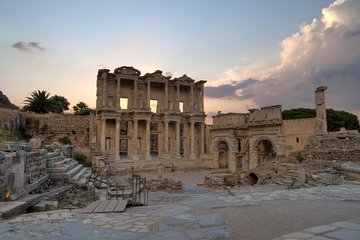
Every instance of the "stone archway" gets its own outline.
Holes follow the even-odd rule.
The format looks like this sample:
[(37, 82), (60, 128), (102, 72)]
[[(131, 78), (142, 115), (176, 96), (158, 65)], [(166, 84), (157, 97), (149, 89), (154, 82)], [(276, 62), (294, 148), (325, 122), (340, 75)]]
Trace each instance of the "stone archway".
[(255, 141), (254, 148), (257, 153), (258, 163), (258, 165), (265, 164), (263, 163), (274, 161), (276, 160), (276, 146), (270, 138), (266, 137), (260, 137)]
[(219, 168), (228, 168), (229, 164), (228, 153), (228, 145), (226, 141), (222, 140), (221, 140), (217, 143), (217, 147), (218, 157)]

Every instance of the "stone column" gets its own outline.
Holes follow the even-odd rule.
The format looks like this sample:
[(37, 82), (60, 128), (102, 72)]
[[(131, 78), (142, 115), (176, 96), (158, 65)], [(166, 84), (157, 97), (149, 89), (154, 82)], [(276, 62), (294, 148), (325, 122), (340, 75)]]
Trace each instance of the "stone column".
[(180, 121), (176, 121), (176, 158), (181, 158), (180, 151)]
[(106, 119), (104, 116), (101, 121), (101, 150), (102, 154), (105, 154), (105, 147), (106, 141), (105, 143), (106, 139), (105, 141), (106, 125)]
[(325, 86), (321, 86), (316, 89), (315, 94), (316, 114), (316, 121), (317, 119), (316, 128), (316, 134), (326, 134), (327, 132), (327, 122), (326, 118), (327, 118), (326, 114), (325, 99), (325, 90), (327, 90), (327, 87)]
[(169, 132), (169, 121), (165, 120), (167, 121), (164, 121), (164, 139), (165, 137), (164, 142), (165, 146), (164, 147), (165, 152), (165, 156), (168, 157), (169, 149), (169, 136), (168, 138)]
[(189, 107), (190, 112), (193, 112), (194, 108), (194, 103), (193, 94), (194, 96), (193, 91), (193, 85), (191, 85), (191, 87), (190, 91), (191, 89), (190, 94), (190, 109)]
[(121, 108), (120, 103), (120, 91), (121, 79), (119, 75), (116, 75), (117, 82), (116, 101), (115, 107), (117, 108)]
[(204, 128), (205, 126), (204, 125), (206, 124), (202, 123), (201, 123), (200, 127), (201, 125), (200, 143), (201, 147), (200, 145), (200, 152), (201, 156), (203, 156), (205, 151), (204, 151), (205, 133)]
[(114, 154), (115, 158), (115, 161), (120, 160), (119, 148), (120, 142), (120, 119), (116, 119), (116, 123), (115, 140), (115, 150)]
[(201, 101), (200, 99), (201, 103), (201, 111), (204, 112), (204, 85), (201, 85)]
[(151, 160), (150, 149), (150, 120), (146, 120), (146, 152), (145, 156), (146, 160)]
[(151, 88), (151, 84), (150, 80), (148, 80), (147, 87), (147, 101), (146, 105), (148, 109), (149, 111), (150, 109), (150, 96), (151, 90), (150, 92)]
[(106, 77), (107, 79), (106, 75), (104, 76), (102, 76), (103, 84), (103, 91), (102, 95), (103, 99), (102, 98), (103, 102), (103, 106), (104, 108), (107, 104), (107, 99), (106, 88), (107, 82)]
[(165, 111), (166, 111), (170, 110), (168, 108), (168, 82), (166, 82), (165, 85), (165, 104), (164, 108), (165, 106)]
[(133, 108), (137, 109), (138, 107), (138, 102), (137, 104), (138, 100), (137, 85), (137, 79), (134, 79), (134, 94), (133, 105), (132, 103), (133, 107)]
[(194, 132), (195, 122), (193, 121), (191, 121), (190, 124), (191, 139), (190, 140), (190, 156), (188, 156), (192, 159), (196, 158), (195, 157), (194, 148), (194, 138), (195, 140)]
[(136, 161), (138, 160), (138, 121), (137, 119), (133, 119), (133, 160)]
[(177, 85), (177, 108), (175, 109), (180, 110), (180, 85)]

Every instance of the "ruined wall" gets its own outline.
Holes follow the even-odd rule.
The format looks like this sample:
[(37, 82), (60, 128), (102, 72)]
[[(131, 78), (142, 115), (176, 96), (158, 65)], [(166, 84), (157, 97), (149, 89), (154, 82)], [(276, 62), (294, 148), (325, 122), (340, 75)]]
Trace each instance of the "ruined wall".
[(248, 115), (249, 114), (233, 113), (226, 113), (228, 114), (224, 114), (213, 116), (213, 125), (216, 126), (220, 126), (227, 127), (225, 126), (235, 127), (233, 126), (240, 127), (244, 127), (246, 123), (246, 119)]
[(339, 165), (342, 163), (349, 161), (356, 162), (360, 162), (360, 137), (342, 138), (338, 138), (334, 136), (326, 135), (321, 136), (314, 136), (310, 138), (309, 144), (304, 150), (294, 153), (289, 156), (287, 161), (297, 163), (304, 162), (306, 166), (310, 169), (322, 169)]
[(89, 146), (90, 125), (90, 121), (94, 121), (94, 116), (85, 116), (65, 114), (33, 114), (27, 113), (27, 120), (26, 129), (28, 134), (32, 136), (38, 136), (44, 139), (45, 143), (51, 143), (57, 141), (61, 137), (67, 137), (71, 140), (72, 144), (78, 147), (85, 147)]
[(15, 110), (0, 108), (0, 142), (3, 141), (16, 140), (16, 139), (21, 137), (23, 128), (24, 128), (26, 121), (24, 114), (19, 111)]
[(25, 171), (26, 173), (26, 178), (29, 183), (33, 182), (33, 181), (39, 177), (46, 175), (47, 158), (47, 154), (45, 150), (38, 150), (40, 151), (31, 152), (27, 152), (26, 155), (21, 156), (21, 154), (18, 154), (18, 157), (25, 157), (26, 159)]
[(315, 135), (316, 127), (316, 118), (307, 118), (303, 119), (283, 120), (282, 132), (285, 138), (285, 143), (286, 157), (293, 152), (303, 150), (306, 145), (308, 145), (310, 137)]
[(5, 193), (8, 192), (11, 194), (22, 191), (25, 186), (34, 182), (39, 178), (43, 176), (47, 175), (46, 169), (47, 165), (47, 154), (45, 150), (41, 150), (32, 152), (28, 152), (20, 150), (15, 153), (9, 152), (0, 152), (0, 201), (5, 199)]

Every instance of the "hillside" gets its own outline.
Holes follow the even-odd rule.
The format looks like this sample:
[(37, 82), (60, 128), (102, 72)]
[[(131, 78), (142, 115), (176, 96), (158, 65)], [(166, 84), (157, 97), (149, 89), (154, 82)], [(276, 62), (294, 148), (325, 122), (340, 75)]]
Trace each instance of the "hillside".
[(19, 110), (19, 108), (17, 106), (10, 102), (10, 101), (6, 95), (5, 96), (1, 90), (0, 91), (0, 108), (5, 108), (10, 109)]

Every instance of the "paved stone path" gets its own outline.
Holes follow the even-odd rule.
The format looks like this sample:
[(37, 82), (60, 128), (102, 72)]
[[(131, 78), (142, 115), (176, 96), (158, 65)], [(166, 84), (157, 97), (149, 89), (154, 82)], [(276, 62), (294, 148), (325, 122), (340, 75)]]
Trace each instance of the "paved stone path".
[[(80, 210), (61, 210), (38, 213), (26, 214), (7, 221), (0, 221), (0, 239), (134, 239), (172, 239), (176, 240), (189, 239), (228, 239), (230, 230), (221, 214), (215, 210), (219, 207), (253, 206), (265, 201), (288, 200), (286, 201), (303, 200), (360, 201), (360, 185), (342, 185), (291, 190), (287, 190), (280, 186), (269, 186), (242, 187), (229, 190), (210, 190), (198, 187), (185, 187), (182, 193), (168, 193), (164, 192), (150, 193), (150, 206), (145, 207), (129, 208), (123, 213), (82, 214)], [(282, 239), (360, 239), (360, 229), (358, 223), (340, 222), (307, 229), (277, 238)]]
[(275, 239), (276, 240), (285, 240), (298, 239), (321, 240), (329, 240), (333, 239), (348, 240), (360, 240), (360, 220), (352, 221), (346, 221), (330, 223), (331, 224), (317, 226), (310, 228), (305, 229), (301, 231), (288, 234)]

